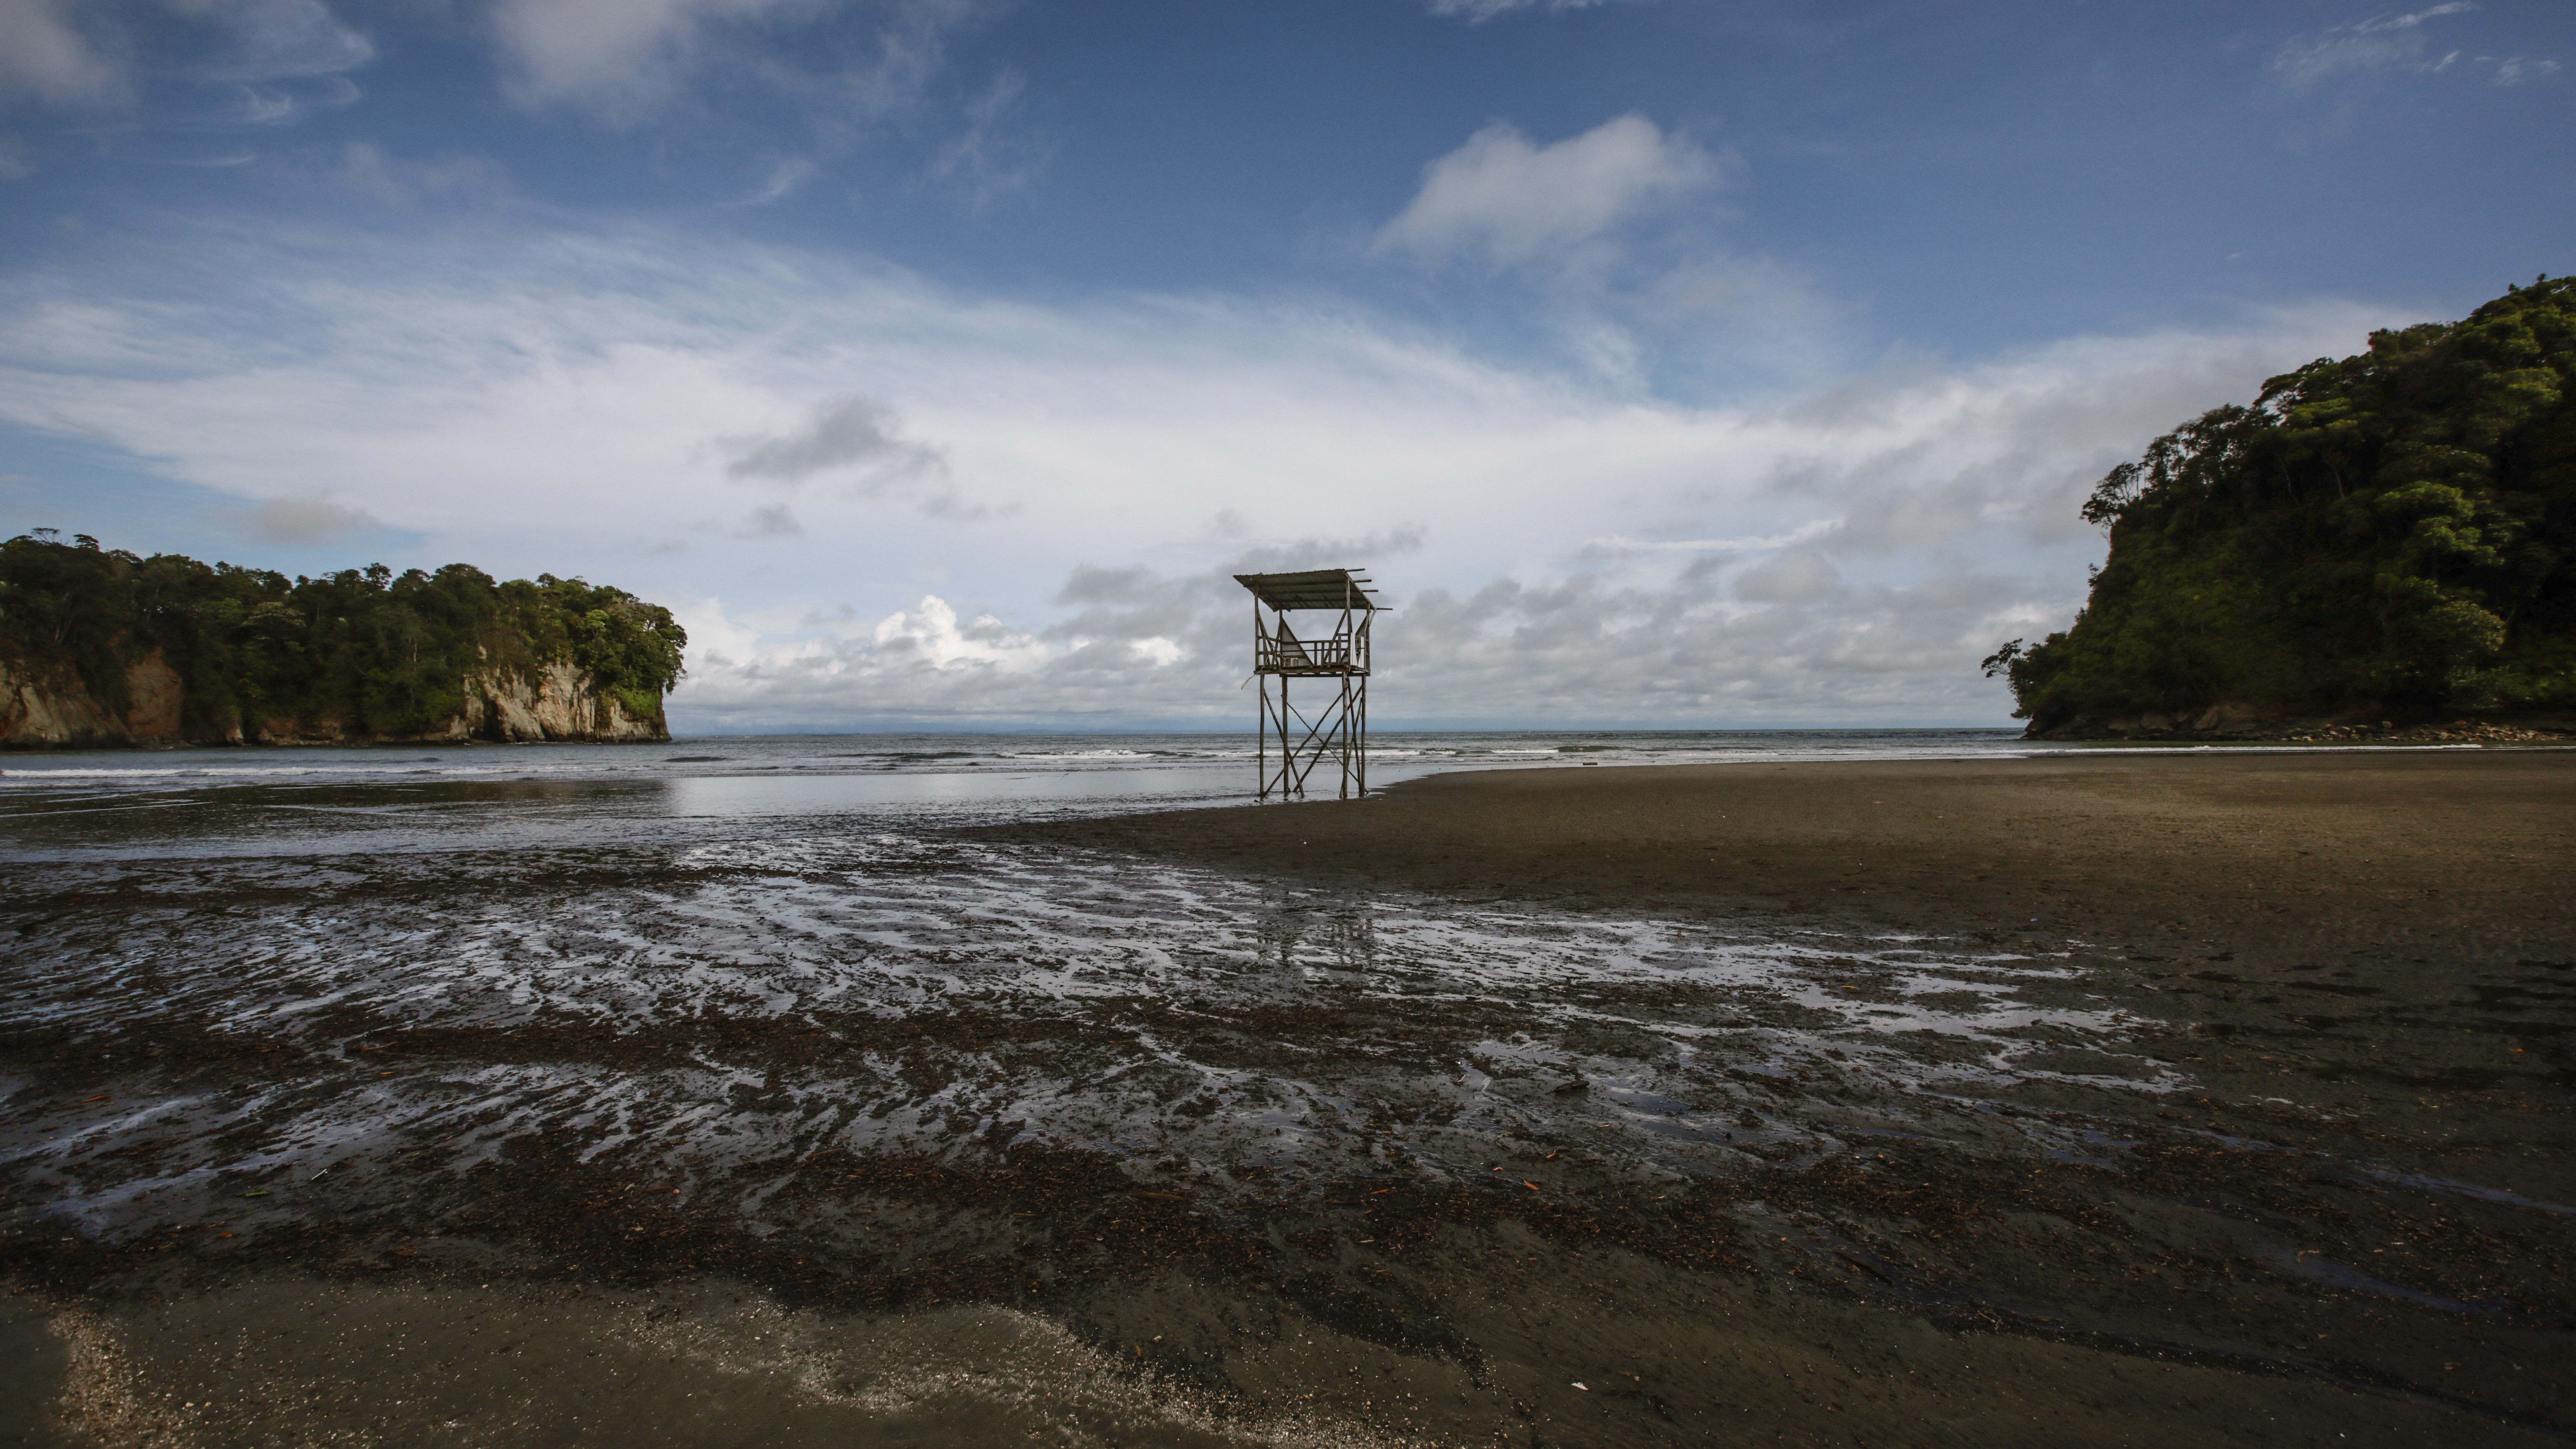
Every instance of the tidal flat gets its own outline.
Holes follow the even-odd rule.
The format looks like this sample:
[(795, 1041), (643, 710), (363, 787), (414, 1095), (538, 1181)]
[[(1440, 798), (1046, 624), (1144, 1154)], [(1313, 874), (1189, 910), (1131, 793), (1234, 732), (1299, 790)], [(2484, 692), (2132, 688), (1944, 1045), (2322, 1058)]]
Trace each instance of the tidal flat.
[(8, 797), (4, 1316), (0, 1427), (29, 1443), (2094, 1444), (2549, 1443), (2576, 1433), (2568, 1370), (2576, 1243), (2566, 1034), (2576, 1001), (2576, 753), (2100, 754), (1496, 772), (1415, 779), (1362, 802), (1223, 810), (1209, 794), (896, 788), (839, 799), (813, 782), (392, 778), (48, 787)]

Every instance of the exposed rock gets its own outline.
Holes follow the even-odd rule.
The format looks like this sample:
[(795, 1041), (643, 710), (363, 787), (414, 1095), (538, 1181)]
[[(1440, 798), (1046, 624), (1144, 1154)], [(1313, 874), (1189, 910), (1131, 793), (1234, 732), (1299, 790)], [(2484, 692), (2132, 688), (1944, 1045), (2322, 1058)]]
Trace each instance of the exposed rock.
[(615, 696), (595, 689), (588, 677), (569, 663), (557, 663), (540, 669), (535, 678), (487, 671), (467, 678), (467, 704), (444, 738), (525, 741), (655, 741), (669, 738), (661, 721), (636, 719)]
[(337, 717), (273, 717), (242, 724), (187, 725), (185, 681), (156, 651), (131, 663), (124, 676), (129, 705), (121, 718), (64, 668), (41, 675), (0, 658), (0, 748), (31, 749), (136, 747), (249, 743), (278, 746), (420, 742), (643, 742), (669, 739), (661, 718), (640, 718), (568, 661), (543, 666), (532, 675), (490, 669), (466, 676), (464, 708), (437, 730), (398, 736), (364, 733)]
[(126, 742), (138, 745), (170, 745), (180, 743), (184, 738), (183, 717), (185, 682), (156, 649), (130, 664), (124, 674), (129, 704), (124, 719)]
[(131, 742), (122, 723), (89, 695), (76, 678), (42, 677), (0, 658), (0, 746), (15, 748), (45, 748), (93, 744), (121, 745)]

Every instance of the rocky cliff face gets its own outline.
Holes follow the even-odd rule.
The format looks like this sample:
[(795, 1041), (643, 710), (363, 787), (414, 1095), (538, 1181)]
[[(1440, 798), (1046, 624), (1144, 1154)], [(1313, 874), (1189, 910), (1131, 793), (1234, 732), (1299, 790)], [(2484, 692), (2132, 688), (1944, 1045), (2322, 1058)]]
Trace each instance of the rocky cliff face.
[(149, 747), (224, 744), (305, 745), (462, 742), (643, 742), (669, 739), (661, 717), (639, 718), (569, 662), (544, 666), (531, 677), (497, 669), (466, 676), (464, 708), (435, 731), (395, 736), (354, 731), (338, 718), (273, 718), (192, 732), (184, 726), (185, 681), (155, 652), (130, 664), (124, 677), (130, 705), (121, 716), (99, 701), (67, 669), (41, 674), (0, 659), (0, 749)]
[(44, 748), (87, 745), (173, 745), (185, 743), (181, 724), (184, 683), (156, 651), (129, 664), (125, 678), (130, 705), (121, 717), (91, 695), (67, 669), (44, 675), (0, 659), (0, 748)]
[(660, 741), (670, 737), (662, 720), (633, 717), (616, 697), (597, 691), (589, 677), (567, 662), (546, 666), (534, 679), (488, 672), (467, 680), (468, 705), (452, 724), (448, 738), (506, 740)]

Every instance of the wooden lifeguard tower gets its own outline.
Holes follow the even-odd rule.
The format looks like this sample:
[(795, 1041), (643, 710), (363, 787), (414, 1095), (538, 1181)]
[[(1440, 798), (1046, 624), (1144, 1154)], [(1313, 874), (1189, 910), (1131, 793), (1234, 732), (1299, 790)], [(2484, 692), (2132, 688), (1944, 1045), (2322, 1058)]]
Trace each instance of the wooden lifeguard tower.
[[(1257, 799), (1306, 795), (1308, 775), (1327, 759), (1339, 764), (1341, 799), (1365, 793), (1367, 710), (1371, 619), (1383, 607), (1370, 595), (1368, 579), (1346, 568), (1235, 576), (1253, 595), (1255, 677), (1261, 685)], [(1311, 718), (1289, 703), (1289, 681), (1299, 676), (1328, 680), (1331, 691)], [(1310, 621), (1304, 637), (1292, 630), (1289, 614), (1330, 614), (1331, 619)]]

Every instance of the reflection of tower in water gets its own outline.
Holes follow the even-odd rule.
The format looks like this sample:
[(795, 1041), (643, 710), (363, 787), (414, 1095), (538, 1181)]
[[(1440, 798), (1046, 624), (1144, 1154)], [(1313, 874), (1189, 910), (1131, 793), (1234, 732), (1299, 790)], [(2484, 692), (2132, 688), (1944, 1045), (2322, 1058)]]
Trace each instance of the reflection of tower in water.
[[(1381, 606), (1369, 593), (1369, 580), (1347, 568), (1235, 576), (1254, 595), (1254, 678), (1260, 684), (1256, 799), (1305, 797), (1309, 774), (1329, 761), (1337, 769), (1342, 800), (1366, 793), (1367, 686), (1370, 673), (1370, 625)], [(1319, 700), (1310, 686), (1303, 709), (1291, 699), (1291, 683), (1297, 679), (1319, 680), (1324, 691)], [(1326, 616), (1306, 619), (1302, 636), (1290, 614)]]
[(1264, 917), (1257, 929), (1260, 957), (1265, 967), (1287, 974), (1316, 969), (1366, 972), (1376, 965), (1376, 923), (1373, 915), (1363, 911), (1321, 912), (1291, 909)]

